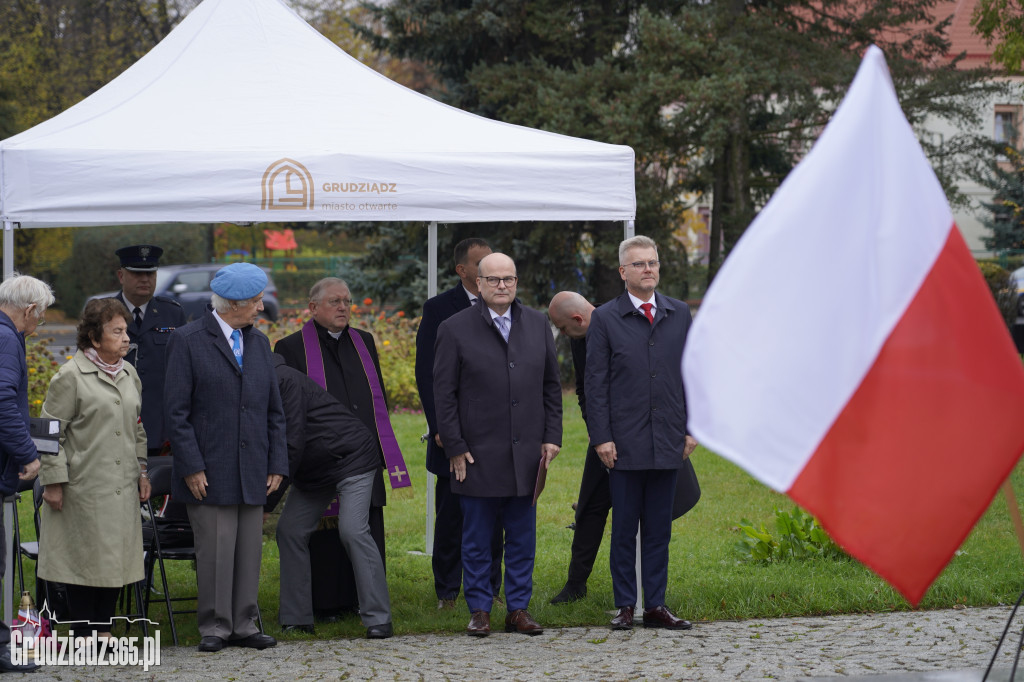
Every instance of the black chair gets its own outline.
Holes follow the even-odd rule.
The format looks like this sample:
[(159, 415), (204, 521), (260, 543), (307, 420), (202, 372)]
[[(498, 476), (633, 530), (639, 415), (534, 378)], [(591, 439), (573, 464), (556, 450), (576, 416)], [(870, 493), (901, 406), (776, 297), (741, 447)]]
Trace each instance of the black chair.
[(177, 631), (174, 615), (196, 613), (196, 609), (174, 609), (174, 602), (196, 601), (197, 595), (171, 597), (168, 582), (165, 561), (195, 561), (195, 551), (191, 528), (186, 518), (170, 518), (156, 514), (152, 502), (154, 498), (170, 495), (172, 476), (170, 458), (151, 458), (149, 462), (149, 472), (151, 487), (151, 499), (144, 503), (143, 530), (145, 555), (146, 583), (144, 611), (148, 616), (153, 590), (154, 568), (159, 567), (164, 600), (170, 623), (174, 645), (178, 645)]

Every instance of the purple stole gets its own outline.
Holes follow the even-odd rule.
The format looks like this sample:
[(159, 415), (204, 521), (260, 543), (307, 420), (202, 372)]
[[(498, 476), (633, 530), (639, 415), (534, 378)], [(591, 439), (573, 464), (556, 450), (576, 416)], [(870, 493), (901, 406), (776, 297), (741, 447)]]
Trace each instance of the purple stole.
[[(374, 363), (362, 338), (349, 326), (348, 333), (359, 356), (363, 370), (370, 388), (374, 407), (374, 417), (378, 439), (385, 459), (388, 476), (393, 490), (411, 487), (411, 481), (399, 446), (391, 425), (385, 399)], [(327, 391), (326, 377), (318, 335), (312, 318), (303, 325), (301, 332), (306, 357), (307, 375)]]

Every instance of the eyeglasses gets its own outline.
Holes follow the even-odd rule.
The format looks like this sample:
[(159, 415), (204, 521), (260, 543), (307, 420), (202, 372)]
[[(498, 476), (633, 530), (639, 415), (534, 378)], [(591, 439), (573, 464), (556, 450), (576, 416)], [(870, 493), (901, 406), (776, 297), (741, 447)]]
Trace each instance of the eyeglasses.
[(352, 303), (351, 299), (347, 298), (339, 298), (335, 297), (337, 298), (333, 298), (321, 301), (321, 305), (322, 304), (328, 307), (335, 308), (342, 307), (346, 308), (350, 307)]
[[(641, 271), (648, 267), (653, 270), (660, 267), (660, 260), (653, 260), (649, 261), (638, 261), (625, 264), (631, 266), (634, 270)], [(625, 268), (625, 265), (621, 266)]]
[(481, 277), (478, 279), (483, 279), (490, 287), (497, 287), (499, 283), (504, 283), (506, 287), (511, 287), (515, 285), (518, 279), (518, 276), (510, 276), (500, 277), (490, 276), (488, 277)]

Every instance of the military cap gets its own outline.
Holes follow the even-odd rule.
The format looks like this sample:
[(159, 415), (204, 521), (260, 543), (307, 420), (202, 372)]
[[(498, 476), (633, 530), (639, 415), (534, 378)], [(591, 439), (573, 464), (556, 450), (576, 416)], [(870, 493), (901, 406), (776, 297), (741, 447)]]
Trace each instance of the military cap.
[(134, 245), (118, 249), (115, 253), (120, 259), (120, 266), (126, 270), (138, 272), (148, 272), (155, 271), (158, 266), (158, 261), (164, 250), (158, 246), (148, 245)]

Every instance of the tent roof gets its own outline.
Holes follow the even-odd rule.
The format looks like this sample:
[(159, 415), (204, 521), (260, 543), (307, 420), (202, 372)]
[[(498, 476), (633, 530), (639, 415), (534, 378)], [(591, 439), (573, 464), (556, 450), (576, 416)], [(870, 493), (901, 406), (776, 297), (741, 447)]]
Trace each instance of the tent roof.
[(629, 220), (635, 216), (634, 163), (632, 149), (496, 122), (445, 105), (398, 85), (347, 55), (278, 0), (204, 0), (170, 35), (129, 69), (88, 98), (59, 115), (0, 144), (0, 217), (28, 226), (183, 221), (256, 221), (418, 220), (448, 222), (507, 220)]

